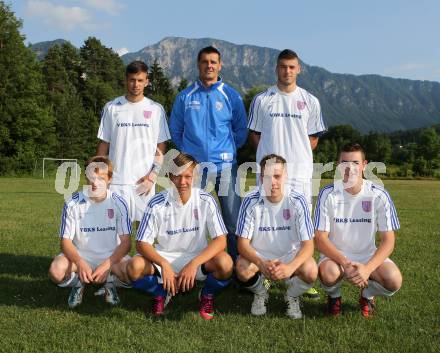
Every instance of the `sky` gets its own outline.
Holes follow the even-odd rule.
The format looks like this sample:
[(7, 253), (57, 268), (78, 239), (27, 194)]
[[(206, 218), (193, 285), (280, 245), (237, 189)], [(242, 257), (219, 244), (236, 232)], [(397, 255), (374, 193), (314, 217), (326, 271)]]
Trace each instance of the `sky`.
[(130, 1), (104, 0), (6, 0), (18, 17), (23, 20), (22, 32), (26, 37), (27, 42), (34, 43), (61, 38), (68, 40), (79, 48), (87, 37), (94, 36), (119, 53), (134, 52), (170, 36), (193, 38), (203, 38), (208, 37), (225, 40), (238, 44), (249, 44), (279, 49), (290, 48), (296, 51), (305, 63), (322, 67), (334, 73), (367, 74), (378, 74), (392, 77), (422, 80), (440, 81), (440, 0), (372, 0), (368, 1), (344, 0), (272, 0), (268, 1), (254, 0), (231, 0), (211, 1), (191, 0), (181, 1), (155, 0), (134, 0)]

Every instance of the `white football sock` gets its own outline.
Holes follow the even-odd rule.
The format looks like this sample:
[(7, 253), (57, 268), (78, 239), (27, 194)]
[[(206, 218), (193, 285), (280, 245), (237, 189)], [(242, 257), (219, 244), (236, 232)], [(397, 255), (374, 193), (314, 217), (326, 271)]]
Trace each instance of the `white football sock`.
[(82, 285), (77, 274), (74, 272), (73, 271), (70, 275), (70, 277), (57, 285), (60, 287), (71, 287), (80, 286)]
[(321, 286), (328, 295), (332, 298), (336, 298), (341, 297), (341, 287), (342, 281), (336, 282), (334, 285), (328, 286), (321, 282)]
[(379, 282), (372, 280), (368, 280), (368, 287), (364, 288), (362, 292), (362, 295), (364, 298), (371, 299), (375, 296), (385, 296), (390, 297), (397, 291), (393, 292), (388, 290), (382, 286)]
[(286, 280), (285, 281), (288, 287), (287, 290), (287, 294), (292, 297), (298, 297), (310, 289), (313, 285), (313, 283), (310, 284), (301, 280), (297, 275), (293, 277)]

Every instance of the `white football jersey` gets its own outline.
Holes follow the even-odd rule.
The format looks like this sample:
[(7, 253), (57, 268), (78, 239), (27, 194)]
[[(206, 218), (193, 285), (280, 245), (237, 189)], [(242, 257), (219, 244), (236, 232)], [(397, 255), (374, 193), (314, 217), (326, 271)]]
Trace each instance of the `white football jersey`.
[(292, 191), (278, 203), (274, 204), (268, 201), (266, 197), (262, 196), (261, 187), (252, 191), (244, 198), (241, 206), (237, 223), (237, 235), (244, 238), (251, 239), (251, 245), (257, 252), (261, 256), (265, 259), (273, 259), (290, 258), (298, 252), (301, 246), (301, 242), (312, 239), (314, 235), (312, 222), (306, 200), (302, 194)]
[(269, 154), (276, 154), (285, 158), (288, 164), (288, 178), (302, 178), (311, 179), (313, 172), (313, 158), (310, 144), (309, 135), (320, 133), (326, 129), (324, 124), (318, 99), (302, 88), (298, 87), (291, 93), (281, 92), (276, 85), (255, 96), (250, 106), (248, 128), (261, 134), (256, 154), (257, 164), (265, 156)]
[(329, 239), (335, 246), (341, 252), (350, 259), (371, 257), (376, 252), (375, 238), (376, 232), (394, 231), (400, 228), (396, 210), (389, 194), (384, 188), (367, 180), (363, 180), (362, 190), (357, 194), (352, 195), (344, 190), (342, 181), (339, 180), (334, 183), (322, 188), (318, 196), (314, 216), (315, 229), (321, 231), (329, 232)]
[(112, 255), (115, 249), (120, 243), (119, 235), (130, 235), (131, 231), (131, 222), (129, 218), (127, 205), (121, 197), (107, 189), (107, 198), (101, 202), (94, 202), (82, 192), (75, 192), (69, 200), (64, 205), (61, 220), (60, 233), (60, 237), (64, 238), (71, 239), (79, 253), (86, 261), (97, 262), (103, 261)]
[(146, 97), (140, 102), (133, 103), (129, 101), (123, 96), (107, 103), (103, 110), (98, 134), (98, 138), (110, 144), (109, 151), (109, 157), (114, 166), (113, 177), (112, 184), (133, 185), (143, 176), (144, 176), (151, 170), (156, 150), (157, 144), (169, 140), (170, 136), (165, 111), (161, 105)]
[(208, 234), (212, 238), (227, 234), (227, 231), (217, 204), (212, 195), (198, 188), (193, 187), (190, 199), (183, 205), (174, 198), (172, 189), (167, 189), (155, 195), (149, 202), (147, 206), (137, 234), (137, 240), (152, 244), (156, 241), (155, 249), (162, 255), (169, 254), (174, 257), (181, 255), (184, 256), (191, 254), (195, 257), (208, 246), (207, 238)]

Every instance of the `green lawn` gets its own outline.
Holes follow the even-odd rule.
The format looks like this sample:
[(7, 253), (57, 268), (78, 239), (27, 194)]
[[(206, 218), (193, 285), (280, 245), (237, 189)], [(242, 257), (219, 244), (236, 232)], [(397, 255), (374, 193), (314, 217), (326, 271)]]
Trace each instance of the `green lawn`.
[(271, 291), (267, 318), (253, 318), (249, 313), (252, 296), (229, 287), (216, 301), (217, 314), (213, 322), (205, 322), (198, 316), (197, 291), (176, 298), (164, 320), (154, 321), (148, 313), (152, 302), (149, 298), (132, 290), (120, 290), (122, 305), (116, 308), (107, 307), (100, 298), (93, 296), (94, 288), (88, 288), (82, 305), (75, 311), (67, 309), (68, 289), (59, 289), (48, 281), (47, 272), (52, 257), (60, 251), (57, 234), (63, 197), (55, 192), (53, 180), (6, 178), (0, 179), (0, 352), (223, 352), (438, 352), (440, 343), (440, 210), (440, 181), (387, 181), (386, 186), (394, 199), (402, 229), (398, 234), (393, 260), (400, 266), (404, 277), (403, 288), (390, 300), (378, 298), (378, 313), (373, 319), (363, 320), (357, 307), (358, 291), (347, 286), (343, 287), (344, 315), (337, 319), (323, 317), (324, 297), (318, 301), (304, 301), (305, 320), (294, 321), (284, 316), (283, 291), (279, 286)]

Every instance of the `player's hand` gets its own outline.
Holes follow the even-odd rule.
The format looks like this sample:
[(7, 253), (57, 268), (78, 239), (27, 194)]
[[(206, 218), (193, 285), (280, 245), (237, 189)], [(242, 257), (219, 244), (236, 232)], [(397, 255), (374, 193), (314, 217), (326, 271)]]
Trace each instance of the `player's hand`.
[(353, 275), (355, 271), (356, 270), (351, 261), (350, 261), (342, 265), (344, 271), (344, 275), (347, 279)]
[(179, 273), (177, 276), (177, 287), (183, 292), (188, 291), (194, 287), (197, 270), (198, 266), (197, 266), (191, 262), (189, 262)]
[(273, 280), (280, 280), (288, 278), (292, 275), (293, 272), (289, 265), (283, 263), (277, 259), (277, 260), (272, 261), (270, 265), (269, 266), (269, 271)]
[(77, 262), (77, 273), (81, 282), (86, 284), (91, 283), (93, 282), (92, 271), (93, 273), (91, 266), (83, 259), (82, 259)]
[(258, 267), (260, 271), (267, 279), (274, 280), (274, 279), (271, 274), (270, 269), (272, 265), (272, 261), (271, 260), (265, 261), (266, 260), (261, 260), (258, 265)]
[(107, 278), (110, 271), (111, 265), (110, 261), (111, 260), (107, 259), (98, 266), (92, 274), (92, 278), (94, 283), (101, 283), (105, 282)]
[(177, 293), (176, 276), (173, 270), (171, 265), (168, 263), (161, 265), (162, 272), (163, 286), (164, 290), (171, 294), (173, 296)]
[(353, 262), (352, 265), (353, 266), (353, 270), (349, 276), (347, 276), (347, 278), (352, 284), (358, 286), (356, 287), (364, 288), (368, 286), (368, 280), (371, 273), (365, 265), (361, 263), (355, 262)]
[(146, 175), (138, 180), (136, 183), (137, 187), (136, 188), (136, 193), (139, 195), (147, 195), (150, 191), (154, 184), (157, 178), (157, 174), (155, 172), (151, 172)]

